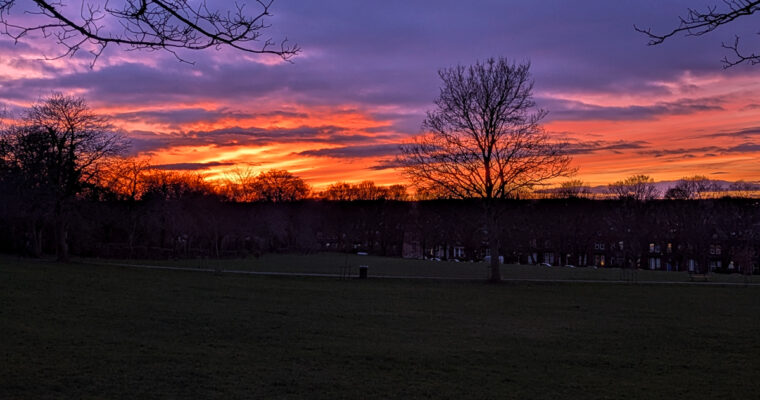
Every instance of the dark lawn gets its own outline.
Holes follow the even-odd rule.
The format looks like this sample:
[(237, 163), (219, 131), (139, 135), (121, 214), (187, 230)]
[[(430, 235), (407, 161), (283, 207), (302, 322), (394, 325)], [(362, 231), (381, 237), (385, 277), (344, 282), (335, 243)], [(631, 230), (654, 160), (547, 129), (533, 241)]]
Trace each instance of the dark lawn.
[(0, 259), (0, 398), (376, 398), (755, 398), (760, 390), (760, 288), (605, 284), (502, 284), (389, 280), (347, 281), (325, 278), (283, 278), (135, 269), (74, 264), (62, 265), (6, 258)]

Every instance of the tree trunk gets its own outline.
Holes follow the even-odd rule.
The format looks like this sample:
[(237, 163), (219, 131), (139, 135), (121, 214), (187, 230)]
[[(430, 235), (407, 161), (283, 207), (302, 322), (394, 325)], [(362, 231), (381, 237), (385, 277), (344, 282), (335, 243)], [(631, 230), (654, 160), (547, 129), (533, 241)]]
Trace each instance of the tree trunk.
[(65, 223), (63, 216), (57, 215), (55, 223), (55, 231), (56, 247), (57, 261), (62, 262), (69, 262), (69, 250), (67, 242), (67, 233)]
[(130, 231), (128, 237), (129, 259), (132, 259), (134, 256), (134, 247), (136, 227), (136, 223), (135, 223), (131, 225)]
[(130, 223), (129, 224), (130, 228), (128, 236), (129, 258), (131, 260), (134, 256), (134, 250), (138, 223), (136, 213), (133, 206), (134, 202), (134, 194), (129, 203), (128, 211), (129, 219)]
[(486, 204), (486, 212), (487, 234), (490, 252), (490, 274), (489, 281), (493, 283), (497, 283), (501, 282), (501, 278), (499, 256), (499, 241), (498, 226), (496, 214), (492, 204)]
[(496, 283), (501, 282), (500, 266), (499, 253), (499, 244), (498, 239), (496, 234), (491, 234), (489, 230), (489, 244), (491, 256), (490, 269), (490, 276), (489, 281)]
[(43, 230), (43, 226), (37, 226), (36, 222), (32, 224), (31, 233), (30, 246), (29, 250), (33, 258), (40, 258), (42, 255), (42, 248)]

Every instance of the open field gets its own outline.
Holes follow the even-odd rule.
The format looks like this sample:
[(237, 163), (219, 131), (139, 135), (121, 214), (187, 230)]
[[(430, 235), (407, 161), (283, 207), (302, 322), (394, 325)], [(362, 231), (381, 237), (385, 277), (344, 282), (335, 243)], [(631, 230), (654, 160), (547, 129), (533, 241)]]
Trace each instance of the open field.
[(3, 257), (0, 266), (0, 398), (147, 398), (151, 397), (230, 398), (612, 398), (752, 398), (760, 389), (756, 375), (760, 367), (760, 288), (605, 284), (514, 284), (494, 285), (466, 282), (269, 277), (177, 271), (151, 270), (77, 264), (61, 265)]
[[(267, 254), (258, 258), (228, 259), (144, 260), (81, 260), (88, 262), (164, 266), (185, 268), (216, 269), (235, 271), (328, 274), (339, 274), (347, 267), (351, 275), (358, 275), (358, 265), (369, 265), (369, 276), (426, 277), (434, 277), (458, 279), (487, 279), (489, 272), (489, 265), (485, 263), (416, 260), (340, 253), (317, 253), (308, 255), (290, 254)], [(503, 279), (522, 280), (526, 279), (545, 280), (585, 280), (657, 282), (691, 282), (688, 272), (675, 272), (640, 270), (623, 270), (616, 268), (594, 268), (540, 267), (533, 265), (503, 265), (502, 270)], [(760, 283), (760, 275), (746, 277), (739, 274), (710, 274), (709, 278), (710, 282), (736, 283)]]

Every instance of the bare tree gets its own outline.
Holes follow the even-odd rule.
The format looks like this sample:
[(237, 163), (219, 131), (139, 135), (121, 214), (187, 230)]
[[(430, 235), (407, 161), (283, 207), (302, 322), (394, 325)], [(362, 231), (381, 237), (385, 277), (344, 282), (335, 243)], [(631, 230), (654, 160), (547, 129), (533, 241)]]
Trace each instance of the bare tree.
[(409, 194), (407, 193), (407, 189), (405, 185), (398, 184), (394, 184), (387, 187), (387, 192), (386, 199), (391, 200), (400, 201), (404, 201), (409, 198)]
[(133, 157), (117, 158), (112, 164), (108, 171), (103, 177), (101, 184), (109, 191), (115, 195), (117, 199), (133, 202), (140, 199), (145, 190), (145, 180), (150, 168), (150, 160)]
[(385, 199), (387, 196), (387, 188), (381, 186), (377, 186), (372, 180), (366, 180), (361, 182), (355, 186), (357, 191), (359, 200), (376, 200)]
[(206, 180), (205, 176), (198, 172), (176, 171), (166, 171), (154, 168), (152, 168), (142, 177), (143, 183), (143, 191), (141, 195), (141, 199), (162, 200), (176, 200), (193, 197), (197, 198), (206, 197), (213, 197), (217, 196), (217, 190), (211, 183)]
[[(0, 32), (17, 41), (35, 32), (53, 40), (64, 49), (59, 57), (72, 56), (82, 49), (89, 50), (93, 56), (93, 64), (109, 45), (126, 46), (132, 49), (165, 50), (183, 60), (177, 50), (183, 49), (196, 50), (226, 47), (249, 53), (278, 55), (287, 61), (301, 50), (297, 45), (289, 43), (287, 39), (277, 42), (263, 36), (265, 30), (270, 27), (265, 18), (271, 16), (270, 9), (274, 0), (260, 0), (237, 3), (225, 10), (210, 7), (207, 1), (175, 0), (125, 0), (114, 3), (107, 0), (80, 0), (79, 4), (66, 4), (61, 0), (34, 0), (29, 3), (15, 0), (0, 0)], [(20, 13), (11, 15), (14, 6), (21, 6)]]
[(300, 178), (287, 171), (274, 169), (260, 173), (255, 179), (253, 184), (259, 200), (273, 202), (296, 201), (306, 199), (311, 191), (310, 187)]
[(2, 154), (5, 164), (12, 165), (20, 174), (24, 191), (30, 193), (31, 201), (52, 209), (55, 225), (57, 256), (60, 261), (68, 261), (67, 224), (70, 201), (100, 180), (110, 160), (124, 151), (128, 143), (122, 136), (113, 132), (107, 119), (92, 112), (83, 99), (57, 94), (32, 106), (26, 113), (20, 123), (4, 131), (3, 135), (7, 147)]
[(318, 197), (326, 200), (337, 201), (372, 200), (389, 200), (402, 201), (408, 199), (408, 195), (406, 186), (400, 184), (396, 184), (388, 186), (378, 186), (373, 181), (367, 180), (356, 184), (352, 184), (344, 182), (339, 182), (329, 185), (327, 189), (317, 195)]
[(223, 185), (221, 189), (225, 197), (232, 201), (239, 202), (251, 202), (257, 200), (257, 195), (255, 185), (254, 186), (256, 176), (254, 170), (250, 166), (245, 168), (237, 167), (229, 174), (227, 174), (223, 181)]
[(467, 67), (459, 66), (438, 71), (443, 84), (435, 103), (436, 109), (428, 112), (422, 127), (428, 131), (402, 147), (398, 161), (413, 184), (424, 192), (443, 193), (454, 198), (482, 198), (491, 257), (491, 281), (500, 281), (497, 200), (512, 197), (522, 189), (534, 187), (554, 178), (569, 175), (572, 171), (565, 143), (557, 141), (541, 128), (540, 122), (547, 112), (536, 108), (533, 96), (533, 81), (529, 73), (530, 63), (517, 64), (504, 58), (492, 59)]
[(319, 196), (326, 200), (337, 201), (352, 201), (358, 199), (358, 194), (355, 186), (349, 183), (345, 182), (337, 182), (328, 186), (328, 188), (321, 193)]
[(561, 182), (558, 188), (554, 189), (554, 193), (556, 197), (561, 198), (587, 198), (592, 195), (590, 187), (581, 180), (574, 179), (569, 181)]
[(729, 192), (732, 197), (745, 198), (750, 198), (757, 197), (757, 195), (760, 191), (760, 183), (756, 183), (743, 181), (740, 180), (732, 183), (728, 188)]
[(627, 200), (644, 201), (656, 199), (660, 194), (654, 183), (654, 180), (647, 175), (640, 174), (642, 175), (635, 175), (609, 185), (608, 188), (609, 193), (622, 200)]
[(718, 185), (704, 176), (698, 175), (681, 178), (675, 186), (667, 190), (665, 194), (665, 199), (703, 199), (716, 192), (720, 191), (722, 189)]
[[(688, 8), (686, 16), (679, 17), (679, 26), (660, 34), (653, 33), (650, 28), (641, 28), (634, 26), (634, 29), (648, 36), (650, 40), (648, 45), (657, 45), (674, 36), (681, 34), (688, 36), (702, 36), (736, 20), (753, 14), (760, 10), (760, 1), (738, 0), (722, 0), (723, 7), (710, 6), (703, 10)], [(723, 43), (722, 47), (729, 50), (733, 53), (732, 57), (725, 56), (722, 61), (725, 68), (744, 63), (755, 65), (760, 63), (760, 54), (753, 52), (747, 53), (739, 49), (740, 37), (737, 35), (732, 43)]]

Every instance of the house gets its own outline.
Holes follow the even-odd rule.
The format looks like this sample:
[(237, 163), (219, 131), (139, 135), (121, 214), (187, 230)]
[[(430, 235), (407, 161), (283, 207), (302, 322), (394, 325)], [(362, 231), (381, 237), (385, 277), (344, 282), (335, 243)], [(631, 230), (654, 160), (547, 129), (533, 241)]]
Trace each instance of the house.
[[(570, 203), (538, 201), (513, 207), (501, 231), (500, 254), (507, 263), (516, 263), (588, 266), (603, 268), (638, 268), (659, 271), (726, 272), (759, 271), (760, 216), (751, 213), (743, 203), (727, 201), (723, 202), (704, 202), (678, 203), (677, 212), (673, 211), (676, 204), (665, 201), (647, 203), (645, 207), (627, 208), (629, 204), (612, 201), (594, 201)], [(422, 224), (404, 234), (403, 256), (409, 258), (469, 259), (483, 260), (491, 254), (484, 237), (465, 216), (457, 220), (456, 203), (452, 203), (450, 209), (439, 203), (435, 212), (445, 216), (437, 220), (429, 215)], [(467, 220), (471, 227), (466, 227), (462, 220)]]

